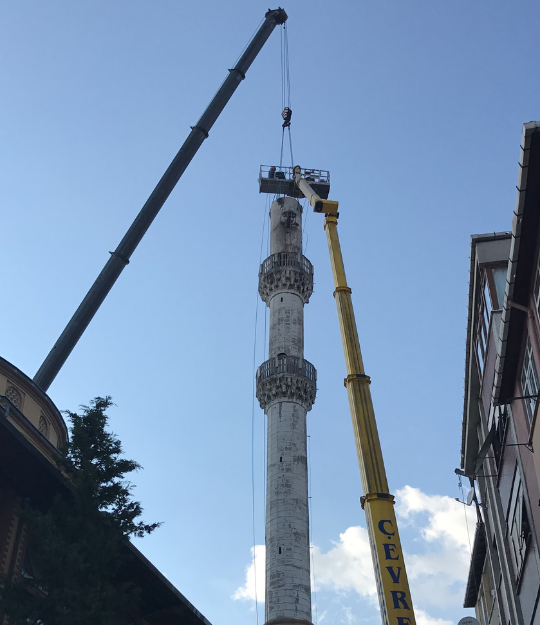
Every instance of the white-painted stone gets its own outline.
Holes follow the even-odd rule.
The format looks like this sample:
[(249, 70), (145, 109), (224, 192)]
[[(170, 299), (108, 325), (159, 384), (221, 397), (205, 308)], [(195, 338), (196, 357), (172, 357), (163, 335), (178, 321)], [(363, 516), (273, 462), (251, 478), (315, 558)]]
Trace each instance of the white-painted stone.
[[(282, 401), (278, 396), (269, 402), (266, 409), (268, 419), (267, 450), (266, 584), (266, 621), (296, 619), (311, 622), (310, 558), (306, 434), (306, 407), (298, 401), (291, 400), (285, 396)], [(282, 354), (303, 358), (304, 354), (303, 307), (304, 303), (300, 295), (289, 290), (276, 290), (270, 299), (269, 358)], [(285, 252), (302, 254), (301, 206), (295, 199), (286, 197), (273, 202), (271, 209), (271, 255)]]
[(280, 252), (295, 252), (301, 254), (302, 250), (302, 207), (298, 201), (293, 198), (287, 197), (283, 197), (273, 202), (270, 212), (271, 227), (270, 254), (274, 254)]
[(302, 300), (298, 295), (286, 292), (278, 293), (271, 298), (270, 302), (269, 345), (269, 358), (276, 356), (280, 353), (284, 353), (289, 356), (294, 356), (303, 357), (303, 338), (304, 334), (303, 319), (303, 304)]

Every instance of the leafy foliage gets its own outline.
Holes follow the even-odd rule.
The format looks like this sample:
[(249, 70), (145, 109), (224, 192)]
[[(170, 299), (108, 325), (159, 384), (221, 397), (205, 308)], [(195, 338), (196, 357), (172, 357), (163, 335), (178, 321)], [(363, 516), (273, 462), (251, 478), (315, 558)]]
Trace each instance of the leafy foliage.
[(147, 524), (139, 520), (142, 510), (140, 503), (132, 499), (132, 485), (124, 476), (141, 468), (135, 461), (124, 459), (121, 443), (116, 436), (107, 430), (108, 418), (105, 411), (112, 405), (111, 397), (96, 397), (88, 406), (81, 406), (82, 414), (66, 412), (71, 424), (71, 439), (64, 453), (63, 465), (72, 485), (72, 497), (56, 496), (48, 510), (42, 511), (32, 507), (28, 502), (22, 506), (20, 514), (28, 529), (30, 538), (22, 578), (19, 583), (7, 581), (0, 597), (0, 606), (4, 607), (12, 622), (33, 625), (121, 625), (130, 622), (126, 614), (136, 601), (138, 592), (131, 584), (119, 581), (119, 571), (125, 563), (127, 551), (123, 543), (130, 536), (144, 537), (158, 527), (159, 523)]

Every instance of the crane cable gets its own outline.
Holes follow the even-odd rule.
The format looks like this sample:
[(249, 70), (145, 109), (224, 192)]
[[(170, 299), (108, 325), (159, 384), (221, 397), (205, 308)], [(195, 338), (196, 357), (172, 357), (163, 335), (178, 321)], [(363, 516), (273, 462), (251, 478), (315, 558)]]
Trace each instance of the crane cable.
[[(254, 322), (253, 351), (252, 374), (252, 394), (251, 417), (251, 485), (252, 507), (252, 530), (253, 552), (254, 594), (256, 621), (256, 625), (259, 625), (259, 604), (260, 600), (257, 591), (257, 560), (256, 521), (256, 510), (255, 445), (256, 431), (255, 424), (256, 375), (257, 341), (260, 297), (257, 289)], [(265, 234), (267, 242), (269, 237), (269, 229), (268, 225), (269, 196), (267, 195), (264, 210), (260, 245), (259, 264), (261, 264), (263, 259), (263, 252), (265, 245)], [(263, 481), (266, 482), (266, 423), (265, 421), (263, 432), (263, 443), (264, 447), (263, 460)], [(267, 329), (266, 308), (265, 305), (264, 334), (266, 340)], [(266, 497), (263, 497), (264, 514), (266, 517)]]
[[(291, 123), (292, 111), (291, 106), (290, 83), (289, 54), (288, 42), (287, 23), (285, 23), (281, 32), (281, 77), (282, 105), (283, 109), (282, 114), (283, 119), (280, 158), (280, 170), (282, 170), (285, 133), (287, 129), (288, 136), (291, 162), (289, 163), (292, 169), (294, 166), (294, 161), (291, 128)], [(313, 536), (313, 512), (312, 497), (311, 458), (311, 436), (307, 435), (308, 482), (308, 510), (309, 528), (311, 577), (313, 581), (313, 586), (312, 591), (314, 595), (315, 621), (315, 625), (318, 625), (318, 613), (315, 572)], [(303, 235), (306, 235), (307, 216), (310, 212), (305, 210), (308, 204), (305, 198), (301, 202), (302, 208), (305, 215), (303, 222)], [(303, 252), (307, 250), (307, 236)]]
[(294, 166), (293, 148), (292, 144), (291, 125), (291, 121), (292, 111), (291, 107), (290, 84), (289, 52), (287, 24), (286, 22), (280, 32), (281, 32), (281, 82), (282, 104), (282, 115), (283, 119), (280, 158), (280, 170), (283, 165), (283, 156), (285, 137), (285, 132), (287, 129), (291, 161), (290, 167)]

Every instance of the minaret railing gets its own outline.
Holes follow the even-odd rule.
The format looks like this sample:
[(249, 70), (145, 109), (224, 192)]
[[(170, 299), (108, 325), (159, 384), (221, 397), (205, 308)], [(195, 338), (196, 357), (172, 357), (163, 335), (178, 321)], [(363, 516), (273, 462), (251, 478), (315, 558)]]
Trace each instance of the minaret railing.
[(295, 252), (279, 252), (270, 256), (261, 264), (260, 268), (259, 275), (263, 275), (280, 268), (285, 267), (292, 267), (297, 268), (313, 276), (313, 266), (309, 260), (304, 256)]
[(278, 356), (269, 359), (260, 366), (257, 371), (256, 381), (258, 382), (266, 378), (283, 374), (302, 376), (316, 383), (316, 369), (311, 363), (304, 359), (292, 356)]

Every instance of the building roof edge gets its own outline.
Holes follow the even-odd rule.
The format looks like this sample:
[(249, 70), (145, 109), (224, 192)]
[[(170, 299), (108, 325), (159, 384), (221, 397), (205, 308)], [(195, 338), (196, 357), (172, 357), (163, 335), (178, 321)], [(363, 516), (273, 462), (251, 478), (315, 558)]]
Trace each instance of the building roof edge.
[[(495, 366), (495, 376), (492, 397), (494, 403), (504, 403), (508, 398), (508, 391), (503, 388), (503, 377), (508, 368), (507, 360), (509, 337), (511, 326), (524, 321), (524, 312), (512, 306), (515, 295), (516, 280), (522, 267), (519, 262), (524, 252), (522, 235), (530, 234), (523, 227), (523, 221), (528, 202), (529, 180), (532, 136), (540, 132), (540, 121), (524, 123), (522, 137), (517, 190), (516, 207), (514, 213), (512, 229), (512, 239), (501, 323), (501, 331)], [(518, 302), (524, 306), (528, 306), (528, 302)], [(540, 152), (540, 145), (536, 146), (536, 152)], [(532, 234), (527, 238), (526, 243), (530, 244), (529, 239)], [(540, 154), (535, 153), (534, 157), (539, 158)], [(538, 164), (533, 158), (533, 165)], [(535, 174), (540, 173), (540, 168)]]

